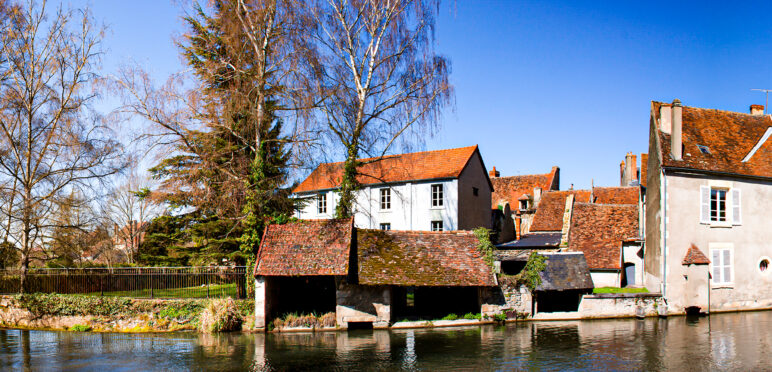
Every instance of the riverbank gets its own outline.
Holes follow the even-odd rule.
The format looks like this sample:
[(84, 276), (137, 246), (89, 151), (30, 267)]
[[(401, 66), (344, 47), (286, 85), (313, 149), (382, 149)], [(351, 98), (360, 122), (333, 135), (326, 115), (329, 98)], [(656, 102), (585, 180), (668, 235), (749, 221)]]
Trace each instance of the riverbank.
[[(210, 300), (190, 299), (161, 300), (157, 299), (132, 299), (126, 298), (47, 294), (30, 294), (26, 295), (8, 295), (0, 296), (0, 327), (23, 329), (135, 333), (190, 331), (198, 330), (200, 317)], [(253, 331), (253, 323), (254, 302), (249, 300), (236, 300), (236, 306), (243, 321), (242, 331)]]

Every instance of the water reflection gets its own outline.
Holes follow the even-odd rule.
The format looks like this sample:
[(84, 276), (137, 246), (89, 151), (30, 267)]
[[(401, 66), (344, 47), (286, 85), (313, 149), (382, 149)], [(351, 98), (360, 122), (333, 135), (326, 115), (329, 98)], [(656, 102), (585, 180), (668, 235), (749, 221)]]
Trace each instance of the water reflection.
[(0, 330), (0, 370), (276, 370), (470, 370), (568, 369), (639, 370), (729, 370), (770, 369), (772, 365), (766, 357), (772, 349), (772, 337), (767, 330), (772, 326), (772, 312), (724, 314), (701, 318), (676, 317), (667, 319), (578, 321), (568, 322), (527, 322), (510, 325), (445, 329), (340, 332), (328, 333), (202, 335), (191, 333), (159, 334), (105, 334)]

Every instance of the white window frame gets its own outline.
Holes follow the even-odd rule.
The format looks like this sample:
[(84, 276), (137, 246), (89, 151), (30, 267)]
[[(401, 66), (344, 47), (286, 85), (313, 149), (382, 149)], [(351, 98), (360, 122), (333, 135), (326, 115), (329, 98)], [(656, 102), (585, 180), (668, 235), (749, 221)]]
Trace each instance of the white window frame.
[(317, 195), (317, 204), (316, 202), (317, 210), (317, 214), (320, 215), (324, 215), (328, 214), (327, 206), (327, 193), (321, 193)]
[[(700, 224), (710, 225), (710, 227), (718, 227), (722, 228), (735, 226), (743, 224), (742, 223), (741, 192), (739, 188), (733, 187), (733, 183), (728, 181), (715, 181), (711, 180), (709, 184), (700, 186), (699, 205)], [(725, 217), (725, 221), (716, 221), (712, 220), (712, 205), (711, 198), (714, 190), (720, 190), (725, 191), (724, 209)], [(720, 213), (719, 209), (716, 213)]]
[(380, 197), (380, 203), (379, 201), (381, 211), (390, 211), (391, 209), (391, 189), (389, 188), (381, 188), (379, 193)]
[[(729, 288), (734, 287), (735, 280), (734, 249), (733, 243), (709, 243), (710, 260), (711, 262), (710, 266), (711, 288)], [(725, 270), (728, 266), (730, 278), (727, 282), (725, 276)], [(719, 278), (716, 277), (716, 266), (719, 266)], [(729, 252), (728, 264), (726, 261), (725, 263), (726, 258), (725, 252)]]
[(431, 184), (430, 188), (431, 204), (431, 208), (444, 208), (444, 184)]
[[(435, 221), (431, 221), (430, 226), (431, 231), (445, 231), (444, 228), (444, 224), (442, 220), (439, 220)], [(437, 226), (434, 224), (438, 224), (438, 228), (434, 227)]]

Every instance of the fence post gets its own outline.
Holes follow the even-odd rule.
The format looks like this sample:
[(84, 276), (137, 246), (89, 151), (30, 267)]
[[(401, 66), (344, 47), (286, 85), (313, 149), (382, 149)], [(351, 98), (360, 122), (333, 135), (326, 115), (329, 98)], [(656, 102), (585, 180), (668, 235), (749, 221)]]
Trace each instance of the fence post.
[[(208, 273), (203, 274), (205, 275), (206, 280), (207, 298), (211, 297), (210, 296), (210, 291), (209, 284), (210, 280), (209, 275)], [(205, 271), (207, 271), (206, 268)]]
[(100, 297), (103, 297), (104, 295), (103, 283), (104, 275), (100, 275)]

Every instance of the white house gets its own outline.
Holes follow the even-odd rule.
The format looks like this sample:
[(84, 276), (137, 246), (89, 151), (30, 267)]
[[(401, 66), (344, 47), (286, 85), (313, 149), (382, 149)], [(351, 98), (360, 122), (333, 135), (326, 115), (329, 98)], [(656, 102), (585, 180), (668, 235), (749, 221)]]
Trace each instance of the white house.
[(772, 139), (772, 119), (763, 113), (763, 106), (752, 105), (750, 114), (682, 106), (676, 99), (672, 104), (652, 102), (651, 110), (646, 199), (646, 247), (644, 259), (646, 288), (661, 291), (668, 302), (668, 310), (672, 313), (726, 311), (772, 308), (772, 271), (769, 267), (772, 254)]
[[(390, 230), (410, 230), (437, 231), (468, 230), (478, 227), (491, 228), (491, 196), (493, 187), (477, 146), (461, 148), (440, 150), (386, 156), (379, 159), (361, 159), (359, 182), (363, 187), (357, 192), (355, 204), (355, 225), (359, 228)], [(338, 189), (343, 170), (343, 162), (321, 164), (302, 182), (292, 191), (295, 197), (305, 199), (303, 207), (296, 213), (296, 217), (303, 219), (326, 219), (333, 218), (339, 197)]]

